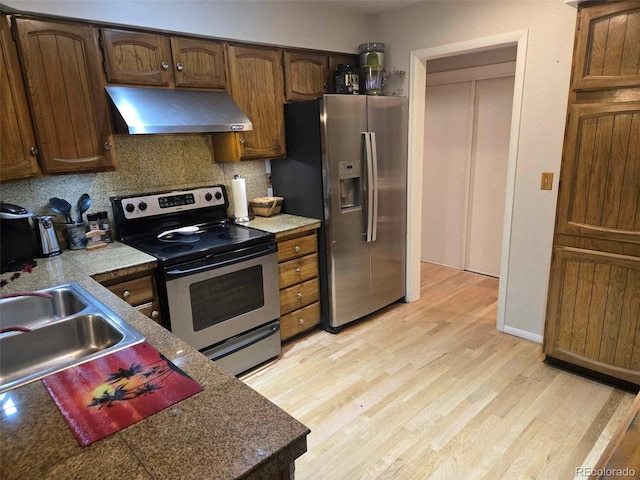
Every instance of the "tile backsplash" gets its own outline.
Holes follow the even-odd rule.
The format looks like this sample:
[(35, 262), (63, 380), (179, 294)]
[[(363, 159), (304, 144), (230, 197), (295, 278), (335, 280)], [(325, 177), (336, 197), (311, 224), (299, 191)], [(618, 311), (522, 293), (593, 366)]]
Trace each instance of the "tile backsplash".
[[(177, 135), (115, 135), (114, 139), (117, 162), (117, 171), (54, 176), (7, 182), (0, 185), (0, 197), (2, 201), (20, 205), (37, 214), (54, 214), (48, 207), (49, 199), (55, 197), (66, 199), (73, 205), (72, 215), (75, 219), (77, 215), (75, 206), (79, 197), (84, 193), (88, 193), (92, 199), (92, 205), (88, 212), (108, 211), (110, 219), (114, 218), (108, 197), (112, 196), (220, 184), (226, 185), (230, 203), (228, 214), (233, 214), (231, 180), (235, 174), (239, 174), (246, 179), (247, 198), (266, 196), (268, 187), (265, 172), (265, 162), (261, 160), (232, 163), (214, 163), (210, 134), (182, 134)], [(64, 219), (59, 216), (55, 219), (57, 232), (61, 232)]]

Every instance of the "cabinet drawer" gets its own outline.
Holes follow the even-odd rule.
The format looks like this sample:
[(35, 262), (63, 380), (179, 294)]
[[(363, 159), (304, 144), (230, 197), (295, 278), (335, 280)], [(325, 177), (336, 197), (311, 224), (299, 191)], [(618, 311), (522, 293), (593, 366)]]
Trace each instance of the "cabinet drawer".
[(153, 276), (145, 276), (142, 277), (116, 284), (108, 287), (111, 291), (130, 304), (134, 306), (153, 301), (154, 297)]
[(136, 306), (137, 310), (144, 314), (146, 316), (158, 323), (162, 325), (162, 321), (161, 321), (159, 304), (155, 301)]
[(315, 232), (311, 235), (307, 235), (289, 240), (283, 241), (278, 243), (278, 261), (281, 262), (313, 253), (317, 252), (317, 245), (316, 234)]
[(280, 290), (280, 305), (281, 315), (292, 311), (318, 301), (319, 297), (318, 279), (317, 278)]
[(319, 302), (317, 302), (283, 316), (280, 318), (281, 336), (281, 340), (285, 340), (305, 331), (310, 329), (319, 324), (320, 320), (320, 309)]
[(317, 255), (316, 253), (295, 259), (279, 264), (279, 284), (280, 288), (283, 288), (317, 277), (318, 271)]

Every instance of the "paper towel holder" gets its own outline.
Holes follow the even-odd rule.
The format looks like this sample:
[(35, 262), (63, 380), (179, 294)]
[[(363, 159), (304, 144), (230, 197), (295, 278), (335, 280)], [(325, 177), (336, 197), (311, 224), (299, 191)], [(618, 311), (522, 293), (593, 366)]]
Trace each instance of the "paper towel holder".
[[(237, 216), (233, 215), (229, 217), (229, 220), (233, 223), (245, 223), (250, 221), (254, 219), (255, 217), (256, 216), (251, 213), (247, 212), (247, 216)], [(244, 178), (237, 174), (233, 176), (234, 180), (237, 180), (242, 179)], [(233, 194), (233, 184), (232, 186), (232, 196)], [(234, 204), (234, 209), (235, 211), (236, 207)], [(244, 201), (245, 201), (246, 204), (246, 198)], [(234, 201), (235, 203), (235, 199), (234, 197)], [(245, 195), (246, 197), (246, 192)]]

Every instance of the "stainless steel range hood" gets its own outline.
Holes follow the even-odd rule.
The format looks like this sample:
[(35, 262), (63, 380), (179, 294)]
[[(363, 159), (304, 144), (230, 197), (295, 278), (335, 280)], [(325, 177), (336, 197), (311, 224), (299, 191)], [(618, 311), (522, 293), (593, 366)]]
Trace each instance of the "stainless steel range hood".
[(112, 102), (117, 133), (142, 134), (221, 132), (252, 130), (252, 124), (227, 92), (133, 87), (107, 86), (105, 88)]

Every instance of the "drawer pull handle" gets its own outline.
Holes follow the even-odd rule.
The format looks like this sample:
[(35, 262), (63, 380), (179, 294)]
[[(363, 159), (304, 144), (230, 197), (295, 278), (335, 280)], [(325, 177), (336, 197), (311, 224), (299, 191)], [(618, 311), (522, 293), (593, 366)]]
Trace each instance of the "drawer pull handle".
[(303, 318), (300, 318), (298, 321), (299, 324), (302, 325), (303, 325), (305, 321), (304, 320)]
[(298, 293), (297, 295), (297, 299), (300, 300), (302, 300), (303, 295), (301, 294), (303, 293)]
[(128, 299), (130, 296), (130, 292), (127, 290), (126, 289), (123, 293), (123, 297), (124, 299)]
[(301, 252), (300, 251), (300, 246), (296, 245), (295, 247), (294, 245), (294, 251), (297, 253)]
[(151, 318), (156, 319), (159, 317), (159, 312), (157, 310), (153, 310), (151, 313)]
[(301, 270), (300, 267), (297, 267), (295, 270), (296, 274), (299, 275), (301, 274)]

